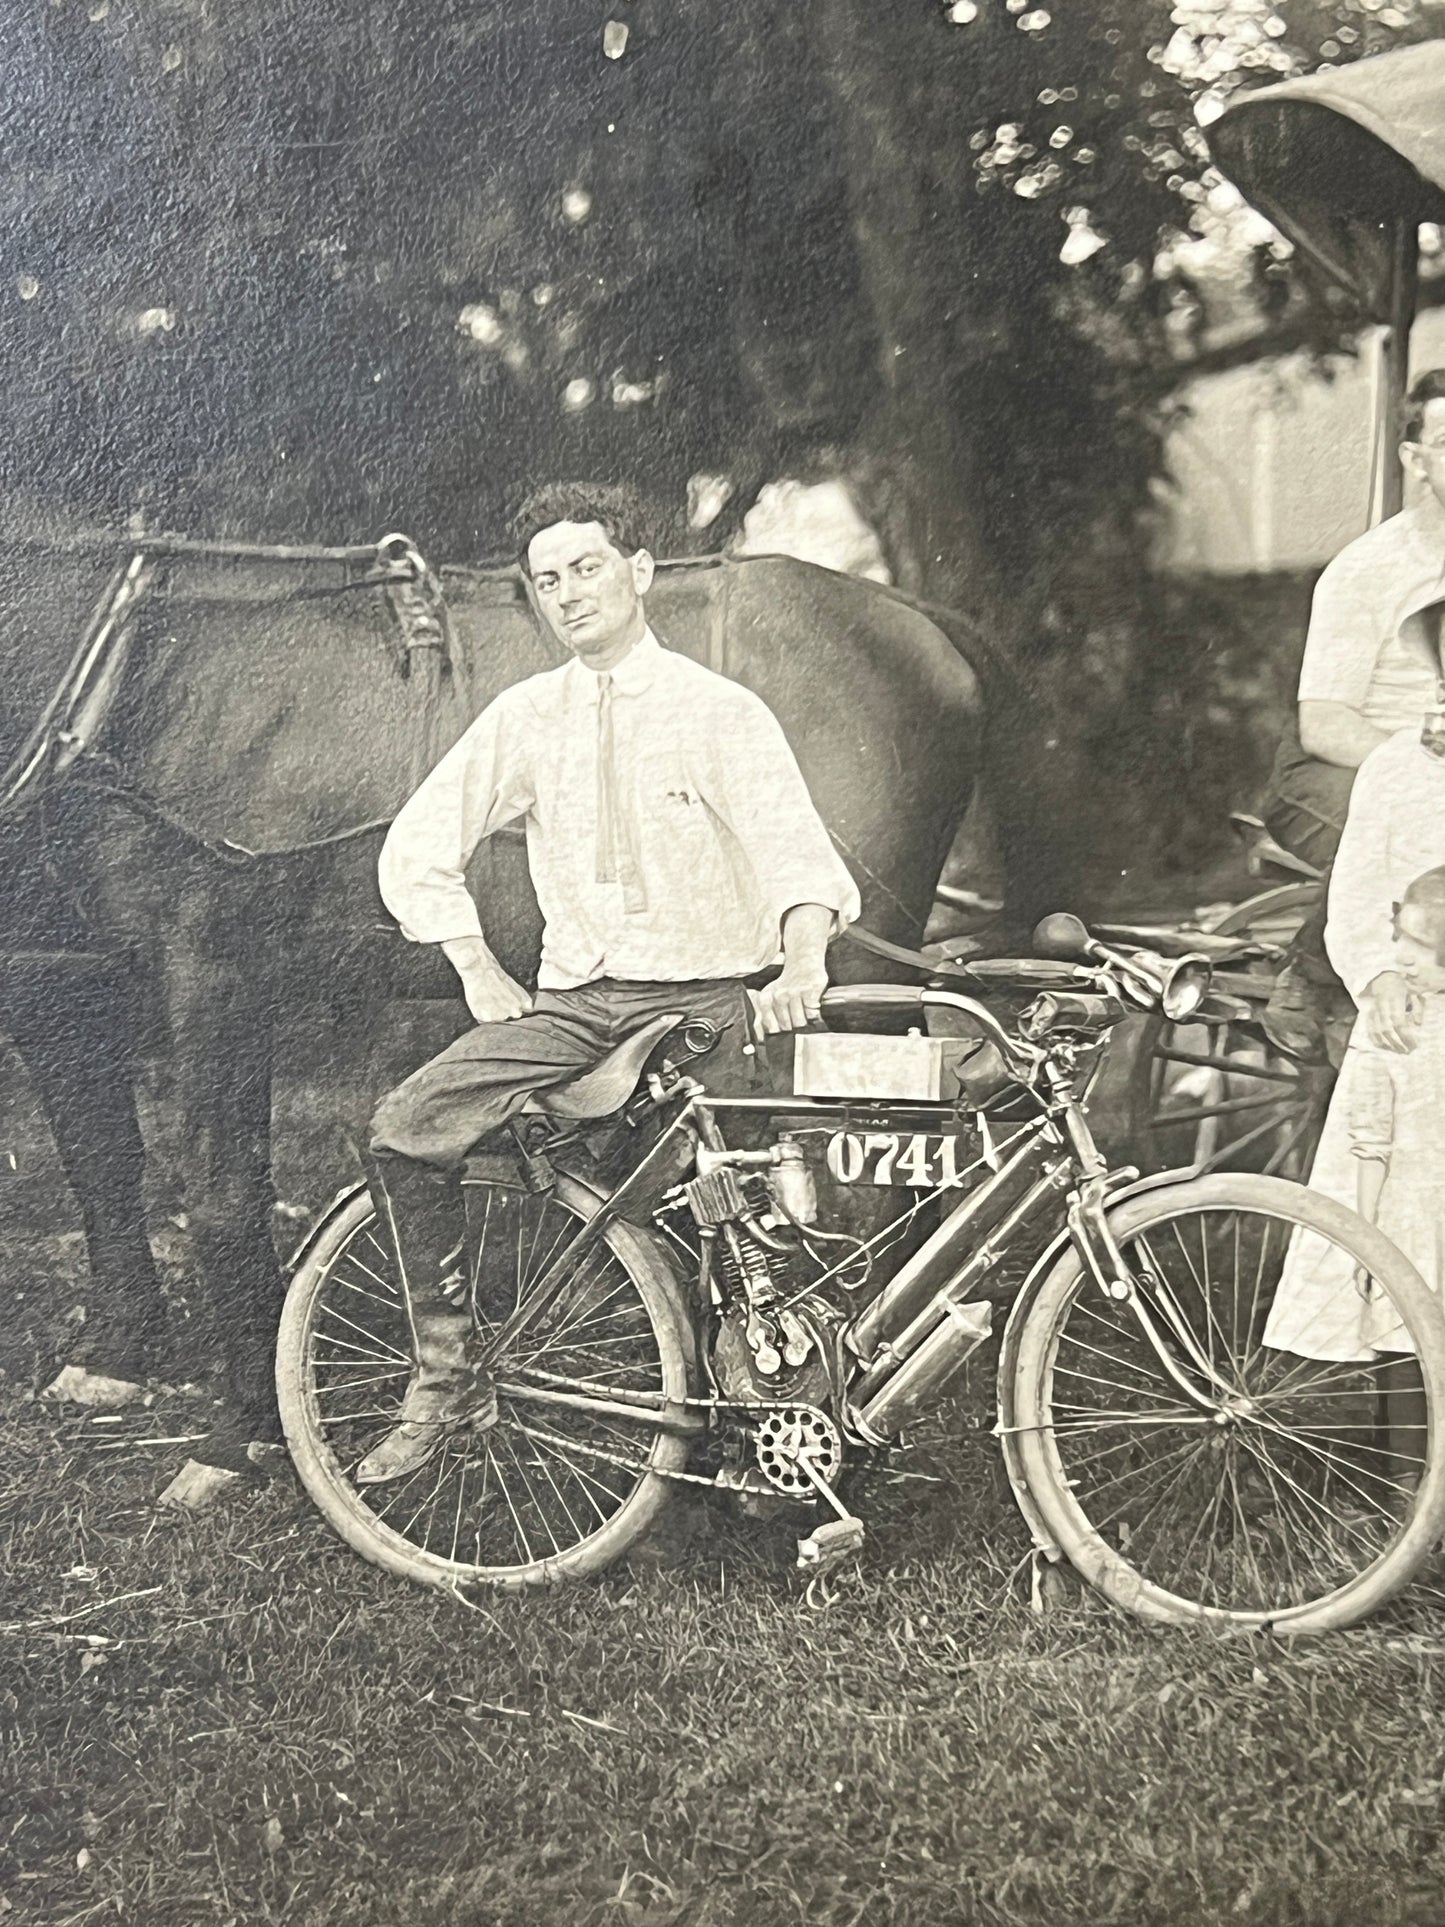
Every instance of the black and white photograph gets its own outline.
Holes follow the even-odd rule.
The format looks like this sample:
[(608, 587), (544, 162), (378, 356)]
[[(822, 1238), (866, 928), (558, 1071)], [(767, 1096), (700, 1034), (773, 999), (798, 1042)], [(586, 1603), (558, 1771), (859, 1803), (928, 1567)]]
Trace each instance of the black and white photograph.
[(0, 54), (0, 1927), (1445, 1927), (1445, 0), (16, 0)]

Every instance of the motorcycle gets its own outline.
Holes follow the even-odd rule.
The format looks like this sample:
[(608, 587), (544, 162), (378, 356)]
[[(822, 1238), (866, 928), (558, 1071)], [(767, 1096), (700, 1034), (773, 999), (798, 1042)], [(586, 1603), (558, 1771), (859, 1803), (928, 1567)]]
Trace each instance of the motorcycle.
[[(540, 1585), (600, 1573), (639, 1541), (682, 1487), (733, 1493), (750, 1509), (802, 1508), (798, 1565), (813, 1572), (863, 1551), (866, 1524), (848, 1503), (849, 1471), (906, 1453), (911, 1429), (954, 1397), (970, 1357), (996, 1338), (997, 1439), (1040, 1560), (1070, 1565), (1116, 1604), (1147, 1620), (1315, 1631), (1353, 1623), (1405, 1586), (1445, 1531), (1445, 1458), (1437, 1444), (1445, 1385), (1445, 1315), (1414, 1269), (1371, 1224), (1299, 1184), (1263, 1174), (1115, 1169), (1094, 1139), (1087, 1106), (1111, 1029), (1140, 1012), (1204, 1025), (1232, 1020), (1204, 958), (1101, 944), (1074, 917), (1052, 916), (1034, 932), (1034, 958), (974, 962), (965, 988), (887, 983), (826, 991), (822, 1029), (798, 1034), (791, 1091), (725, 1096), (705, 1088), (710, 1026), (660, 1016), (573, 1083), (540, 1096), (466, 1164), (472, 1316), (499, 1395), (496, 1421), (455, 1424), (426, 1464), (392, 1485), (358, 1486), (354, 1469), (394, 1423), (411, 1368), (409, 1328), (392, 1258), (364, 1186), (343, 1193), (299, 1252), (281, 1324), (277, 1380), (288, 1441), (301, 1481), (332, 1526), (361, 1554), (393, 1573), (450, 1591)], [(1272, 1328), (1300, 1267), (1333, 1249), (1372, 1337), (1355, 1355), (1307, 1356)]]

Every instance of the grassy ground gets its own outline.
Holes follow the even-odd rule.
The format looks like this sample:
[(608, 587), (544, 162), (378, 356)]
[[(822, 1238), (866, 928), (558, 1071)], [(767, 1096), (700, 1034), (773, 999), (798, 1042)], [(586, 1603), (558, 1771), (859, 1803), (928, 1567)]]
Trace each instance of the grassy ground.
[(158, 1515), (151, 1495), (175, 1451), (145, 1448), (143, 1437), (187, 1429), (196, 1408), (178, 1400), (117, 1425), (55, 1416), (18, 1397), (0, 1423), (0, 1558), (7, 1576), (0, 1658), (0, 1906), (19, 1922), (429, 1927), (530, 1923), (927, 1923), (1218, 1922), (1320, 1927), (1445, 1920), (1443, 1598), (1422, 1591), (1365, 1629), (1293, 1649), (1140, 1629), (1085, 1596), (1037, 1617), (1017, 1573), (1026, 1543), (1000, 1488), (991, 1445), (961, 1411), (910, 1469), (934, 1475), (877, 1484), (863, 1563), (805, 1591), (788, 1571), (786, 1531), (737, 1523), (709, 1502), (684, 1511), (653, 1557), (590, 1586), (470, 1609), (389, 1581), (341, 1548), (288, 1481), (195, 1522)]
[(179, 1397), (114, 1423), (55, 1415), (30, 1396), (39, 1361), (77, 1295), (82, 1251), (52, 1164), (40, 1155), (0, 1186), (0, 1239), (17, 1305), (0, 1332), (0, 1923), (336, 1927), (774, 1927), (774, 1923), (976, 1923), (1342, 1927), (1445, 1922), (1445, 1594), (1420, 1590), (1366, 1628), (1294, 1648), (1144, 1629), (1078, 1593), (1043, 1617), (1030, 1608), (1025, 1542), (986, 1433), (987, 1370), (897, 1478), (873, 1484), (863, 1562), (805, 1590), (791, 1572), (786, 1527), (749, 1525), (710, 1502), (684, 1504), (654, 1552), (590, 1586), (471, 1609), (393, 1582), (348, 1553), (286, 1480), (194, 1521), (159, 1514), (152, 1498), (185, 1449), (147, 1441), (200, 1428), (205, 1407)]

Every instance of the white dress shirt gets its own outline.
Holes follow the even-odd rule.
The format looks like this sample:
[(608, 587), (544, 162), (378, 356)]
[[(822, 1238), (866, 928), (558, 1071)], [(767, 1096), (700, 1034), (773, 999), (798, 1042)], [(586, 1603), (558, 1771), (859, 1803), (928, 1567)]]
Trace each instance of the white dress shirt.
[(1434, 706), (1438, 669), (1432, 633), (1421, 615), (1426, 608), (1445, 599), (1445, 512), (1432, 493), (1349, 544), (1323, 571), (1316, 586), (1298, 688), (1299, 700), (1335, 701), (1350, 706), (1378, 728), (1392, 732), (1417, 723)]
[(1396, 967), (1393, 946), (1393, 908), (1414, 878), (1445, 863), (1445, 762), (1422, 747), (1419, 720), (1374, 749), (1361, 764), (1350, 798), (1349, 811), (1329, 885), (1326, 947), (1332, 962), (1356, 1001), (1375, 977)]
[(539, 987), (561, 990), (607, 976), (633, 981), (680, 981), (749, 975), (779, 961), (782, 917), (794, 904), (819, 903), (833, 910), (837, 930), (859, 916), (859, 893), (818, 816), (791, 750), (770, 710), (750, 691), (662, 646), (649, 631), (610, 672), (617, 790), (631, 813), (629, 831), (642, 884), (641, 907), (627, 908), (623, 882), (600, 882), (597, 846), (599, 676), (578, 659), (505, 689), (481, 714), (400, 811), (383, 846), (378, 873), (382, 897), (409, 939), (433, 943), (482, 934), (480, 921), (463, 876), (479, 840), (515, 820), (525, 824), (530, 870), (545, 923)]

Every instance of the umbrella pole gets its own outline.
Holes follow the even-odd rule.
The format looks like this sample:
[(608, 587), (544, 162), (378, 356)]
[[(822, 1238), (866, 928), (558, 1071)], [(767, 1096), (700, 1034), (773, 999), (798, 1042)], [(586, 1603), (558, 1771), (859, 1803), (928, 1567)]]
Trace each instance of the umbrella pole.
[(1413, 216), (1398, 219), (1393, 239), (1388, 294), (1388, 320), (1378, 336), (1375, 394), (1373, 408), (1373, 446), (1369, 511), (1370, 527), (1399, 512), (1403, 501), (1403, 473), (1398, 456), (1400, 406), (1408, 389), (1410, 335), (1416, 307), (1418, 254), (1417, 227)]

